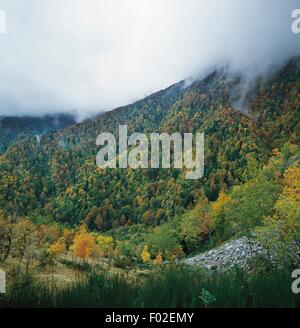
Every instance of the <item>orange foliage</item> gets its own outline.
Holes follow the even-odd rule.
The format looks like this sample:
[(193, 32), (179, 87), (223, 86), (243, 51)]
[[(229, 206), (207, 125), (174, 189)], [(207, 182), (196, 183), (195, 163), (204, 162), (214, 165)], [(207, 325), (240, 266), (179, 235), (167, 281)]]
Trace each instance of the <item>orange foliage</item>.
[(94, 255), (97, 250), (97, 246), (94, 235), (92, 234), (87, 232), (85, 228), (83, 228), (85, 227), (81, 228), (79, 232), (75, 235), (74, 240), (72, 247), (72, 249), (74, 256), (78, 257), (84, 260)]
[(212, 208), (213, 214), (216, 214), (220, 212), (223, 208), (231, 199), (229, 195), (228, 195), (223, 191), (221, 191), (217, 200), (212, 204)]
[(155, 261), (154, 259), (154, 263), (158, 265), (162, 264), (163, 260), (162, 254), (160, 253), (159, 252), (156, 256)]

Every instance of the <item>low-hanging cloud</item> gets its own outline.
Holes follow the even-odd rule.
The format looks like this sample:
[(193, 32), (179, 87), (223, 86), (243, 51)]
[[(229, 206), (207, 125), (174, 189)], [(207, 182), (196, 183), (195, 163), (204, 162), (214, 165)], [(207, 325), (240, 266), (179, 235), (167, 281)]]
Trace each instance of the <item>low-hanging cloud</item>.
[(202, 76), (211, 69), (225, 65), (230, 67), (230, 71), (242, 73), (248, 78), (264, 75), (284, 64), (292, 56), (300, 55), (300, 36), (291, 32), (292, 19), (291, 15), (293, 10), (300, 6), (299, 0), (125, 0), (0, 0), (0, 6), (6, 13), (6, 34), (0, 34), (0, 115), (21, 115), (25, 114), (38, 115), (45, 113), (77, 111), (82, 116), (127, 104), (190, 76)]

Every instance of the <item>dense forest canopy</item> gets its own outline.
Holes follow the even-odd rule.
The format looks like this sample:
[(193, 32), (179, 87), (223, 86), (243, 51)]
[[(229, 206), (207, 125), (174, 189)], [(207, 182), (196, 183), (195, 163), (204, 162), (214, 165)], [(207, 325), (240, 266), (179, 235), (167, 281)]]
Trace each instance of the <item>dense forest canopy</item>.
[[(262, 164), (267, 162), (274, 148), (281, 148), (287, 141), (299, 145), (300, 117), (299, 109), (300, 97), (300, 71), (299, 60), (292, 60), (287, 66), (268, 80), (258, 83), (257, 89), (250, 91), (245, 101), (243, 111), (236, 110), (232, 104), (232, 92), (239, 89), (239, 78), (228, 79), (222, 72), (214, 72), (202, 81), (196, 81), (187, 87), (181, 82), (131, 105), (102, 114), (97, 117), (45, 135), (39, 141), (34, 137), (18, 141), (0, 156), (0, 206), (6, 215), (25, 216), (36, 222), (56, 222), (75, 226), (85, 221), (89, 229), (103, 231), (129, 225), (142, 223), (147, 226), (157, 226), (192, 209), (203, 196), (214, 202), (220, 193), (247, 181), (251, 175), (249, 171), (249, 161), (254, 160)], [(205, 133), (205, 174), (203, 179), (192, 181), (186, 180), (182, 171), (174, 169), (102, 170), (98, 169), (95, 162), (97, 152), (96, 137), (100, 132), (111, 132), (116, 134), (119, 124), (127, 124), (129, 133), (138, 132), (151, 133), (156, 132)]]

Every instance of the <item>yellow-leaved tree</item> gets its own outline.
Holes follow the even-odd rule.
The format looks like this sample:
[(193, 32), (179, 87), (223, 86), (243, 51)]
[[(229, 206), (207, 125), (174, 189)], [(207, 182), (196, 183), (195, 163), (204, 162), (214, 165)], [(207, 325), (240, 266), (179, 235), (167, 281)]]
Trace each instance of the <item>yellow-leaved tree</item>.
[(214, 217), (218, 215), (224, 208), (227, 203), (230, 202), (231, 198), (229, 195), (228, 195), (223, 191), (221, 191), (219, 195), (217, 200), (212, 204), (212, 214)]
[(66, 247), (65, 243), (63, 239), (59, 239), (59, 240), (50, 245), (48, 251), (49, 254), (54, 257), (58, 257), (59, 255), (63, 255), (65, 252), (66, 251)]
[(284, 188), (282, 193), (277, 201), (275, 205), (276, 214), (282, 222), (282, 231), (284, 239), (289, 242), (294, 241), (300, 240), (300, 167), (289, 167), (284, 174)]
[(149, 246), (145, 245), (141, 254), (141, 256), (143, 263), (148, 263), (150, 261), (151, 255), (148, 249), (148, 247)]

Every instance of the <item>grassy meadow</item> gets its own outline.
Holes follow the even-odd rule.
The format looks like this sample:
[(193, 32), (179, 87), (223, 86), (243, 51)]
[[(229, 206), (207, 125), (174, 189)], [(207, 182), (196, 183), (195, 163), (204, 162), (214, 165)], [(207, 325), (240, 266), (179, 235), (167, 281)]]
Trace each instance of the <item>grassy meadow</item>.
[(123, 271), (113, 273), (106, 270), (92, 270), (89, 274), (76, 278), (70, 284), (59, 285), (55, 279), (35, 279), (20, 277), (15, 279), (9, 289), (9, 293), (1, 300), (1, 307), (56, 307), (63, 308), (67, 307), (120, 308), (201, 308), (244, 308), (263, 307), (275, 308), (288, 307), (292, 308), (300, 306), (300, 299), (291, 292), (291, 274), (284, 270), (268, 271), (260, 271), (249, 273), (236, 269), (225, 273), (205, 272), (193, 267), (174, 264), (139, 272), (133, 275)]

